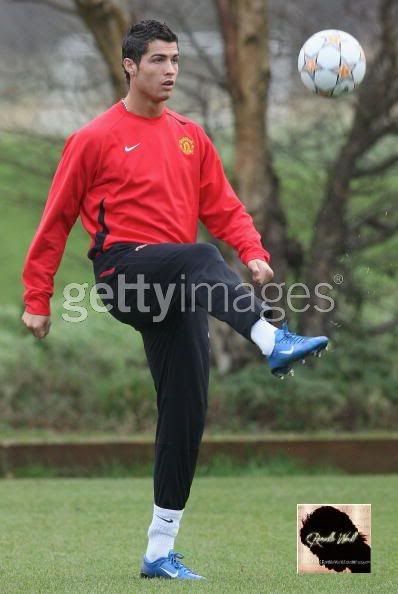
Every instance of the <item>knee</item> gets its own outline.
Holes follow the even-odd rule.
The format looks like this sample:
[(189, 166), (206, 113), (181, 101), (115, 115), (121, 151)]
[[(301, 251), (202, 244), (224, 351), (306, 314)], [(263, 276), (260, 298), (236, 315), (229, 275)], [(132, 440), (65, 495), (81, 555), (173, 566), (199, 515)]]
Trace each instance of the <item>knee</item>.
[(210, 243), (198, 243), (193, 245), (194, 250), (198, 257), (202, 258), (204, 261), (213, 260), (218, 260), (223, 259), (220, 250), (214, 245)]

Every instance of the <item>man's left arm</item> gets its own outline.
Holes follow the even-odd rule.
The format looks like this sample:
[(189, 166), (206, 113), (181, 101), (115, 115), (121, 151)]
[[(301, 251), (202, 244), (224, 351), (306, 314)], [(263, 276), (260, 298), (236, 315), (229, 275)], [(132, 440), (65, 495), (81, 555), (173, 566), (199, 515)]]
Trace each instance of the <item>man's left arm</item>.
[(270, 255), (262, 246), (261, 237), (254, 225), (252, 218), (234, 191), (226, 177), (221, 160), (214, 146), (208, 137), (203, 132), (201, 139), (202, 144), (201, 151), (201, 170), (199, 216), (200, 219), (215, 237), (224, 241), (236, 250), (241, 261), (251, 270), (253, 281), (261, 285), (273, 279), (273, 272), (269, 265)]

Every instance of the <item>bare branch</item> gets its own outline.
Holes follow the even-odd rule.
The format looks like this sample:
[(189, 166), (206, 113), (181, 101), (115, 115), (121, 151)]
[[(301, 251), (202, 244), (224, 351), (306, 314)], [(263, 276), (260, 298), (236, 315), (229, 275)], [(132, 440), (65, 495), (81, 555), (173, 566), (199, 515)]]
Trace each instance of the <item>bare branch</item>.
[(373, 166), (365, 168), (356, 168), (354, 171), (353, 177), (357, 178), (367, 176), (372, 176), (377, 175), (384, 172), (391, 167), (397, 163), (398, 163), (398, 153), (384, 160)]
[(350, 235), (354, 235), (360, 231), (364, 226), (369, 224), (379, 216), (381, 212), (384, 212), (384, 217), (389, 211), (393, 212), (395, 211), (396, 195), (391, 193), (384, 193), (378, 197), (378, 199), (372, 204), (370, 208), (359, 213), (353, 221), (348, 221), (349, 225), (347, 229)]
[(196, 38), (189, 23), (180, 9), (177, 9), (176, 14), (174, 14), (177, 18), (189, 39), (192, 45), (196, 51), (199, 57), (203, 62), (206, 66), (213, 80), (218, 86), (224, 90), (226, 89), (226, 84), (225, 79), (221, 72), (218, 69), (206, 51), (201, 47)]
[(358, 251), (372, 247), (383, 243), (395, 235), (398, 231), (398, 221), (392, 223), (388, 223), (374, 217), (375, 218), (367, 220), (367, 225), (375, 232), (370, 236), (360, 240), (360, 238), (354, 239), (351, 238), (348, 242), (349, 249)]
[[(77, 12), (73, 8), (65, 6), (63, 3), (56, 0), (36, 0), (36, 4), (40, 4), (48, 6), (60, 12), (67, 14), (76, 16)], [(11, 1), (15, 3), (24, 3), (32, 0), (6, 0)]]
[[(198, 81), (203, 84), (209, 85), (213, 85), (219, 87), (220, 87), (220, 82), (215, 80), (215, 79), (205, 75), (206, 74), (199, 73), (195, 71), (186, 71), (188, 72), (184, 72), (184, 78), (192, 78), (196, 81)], [(180, 81), (179, 84), (180, 86)]]
[(398, 67), (398, 56), (397, 27), (398, 19), (397, 21), (398, 13), (396, 0), (382, 0), (380, 8), (380, 15), (383, 32), (383, 45), (389, 52), (389, 56), (394, 70), (397, 71)]
[(190, 84), (182, 81), (180, 79), (179, 84), (179, 90), (181, 91), (187, 96), (199, 102), (197, 103), (202, 103), (203, 99), (203, 98), (200, 94), (197, 89)]
[(396, 316), (391, 319), (387, 321), (374, 326), (368, 328), (366, 332), (368, 335), (375, 336), (387, 333), (387, 332), (392, 333), (396, 332), (398, 327), (398, 316)]
[(237, 36), (236, 9), (236, 3), (232, 4), (229, 0), (214, 0), (217, 11), (220, 30), (221, 31), (224, 43), (224, 59), (227, 75), (227, 85), (232, 98), (238, 93), (239, 85), (239, 80), (236, 55)]
[[(370, 140), (374, 145), (378, 141), (385, 136), (398, 135), (398, 122), (393, 122), (389, 121), (384, 123), (379, 127), (374, 130), (374, 131), (370, 133)], [(398, 96), (395, 101), (398, 102)]]
[(130, 15), (114, 0), (74, 0), (78, 14), (93, 37), (108, 70), (109, 79), (112, 85), (115, 100), (119, 100), (126, 93), (126, 80), (121, 66), (120, 53), (120, 47), (122, 38), (129, 26), (130, 22)]

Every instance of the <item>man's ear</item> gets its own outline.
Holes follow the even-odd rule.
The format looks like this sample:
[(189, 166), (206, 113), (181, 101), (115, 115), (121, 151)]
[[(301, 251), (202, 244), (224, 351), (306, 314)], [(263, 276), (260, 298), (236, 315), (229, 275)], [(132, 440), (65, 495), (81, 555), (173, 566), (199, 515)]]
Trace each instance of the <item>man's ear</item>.
[(135, 62), (130, 58), (124, 58), (123, 61), (123, 65), (126, 71), (129, 73), (130, 77), (134, 78), (136, 76), (137, 72), (137, 66)]

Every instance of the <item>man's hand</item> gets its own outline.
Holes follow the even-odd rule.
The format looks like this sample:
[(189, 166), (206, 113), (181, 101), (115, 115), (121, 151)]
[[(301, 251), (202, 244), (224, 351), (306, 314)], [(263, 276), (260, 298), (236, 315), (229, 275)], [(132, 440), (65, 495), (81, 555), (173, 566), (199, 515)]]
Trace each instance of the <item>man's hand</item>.
[(27, 328), (35, 337), (39, 339), (43, 339), (49, 332), (51, 323), (50, 316), (47, 316), (31, 314), (25, 311), (22, 316), (22, 320)]
[(252, 278), (253, 282), (263, 285), (271, 281), (274, 275), (273, 271), (270, 267), (266, 261), (258, 259), (253, 259), (248, 262), (247, 266), (252, 274)]

